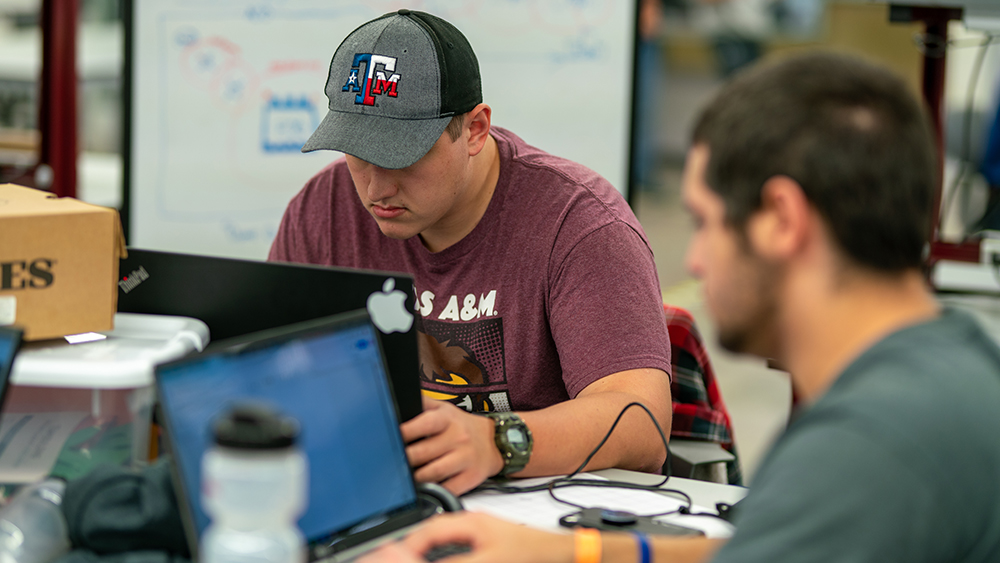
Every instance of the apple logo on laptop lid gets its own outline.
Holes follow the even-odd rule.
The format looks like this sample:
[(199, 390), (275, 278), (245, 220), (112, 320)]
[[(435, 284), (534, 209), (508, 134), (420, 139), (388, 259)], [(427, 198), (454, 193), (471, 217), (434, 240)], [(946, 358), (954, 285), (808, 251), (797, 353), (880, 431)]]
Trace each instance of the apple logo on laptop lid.
[(406, 295), (403, 291), (395, 289), (395, 280), (391, 277), (386, 279), (381, 292), (375, 291), (367, 299), (367, 309), (373, 323), (382, 332), (386, 334), (393, 332), (407, 332), (413, 324), (413, 315), (405, 309), (405, 303)]

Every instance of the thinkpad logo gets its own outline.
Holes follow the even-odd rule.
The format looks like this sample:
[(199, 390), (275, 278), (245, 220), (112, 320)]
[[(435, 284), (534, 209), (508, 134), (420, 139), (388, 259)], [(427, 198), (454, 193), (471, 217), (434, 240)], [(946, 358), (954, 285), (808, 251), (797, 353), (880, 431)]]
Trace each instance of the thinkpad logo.
[(127, 294), (144, 281), (150, 277), (148, 273), (141, 265), (138, 270), (134, 270), (129, 274), (121, 279), (118, 283), (121, 290), (126, 294)]

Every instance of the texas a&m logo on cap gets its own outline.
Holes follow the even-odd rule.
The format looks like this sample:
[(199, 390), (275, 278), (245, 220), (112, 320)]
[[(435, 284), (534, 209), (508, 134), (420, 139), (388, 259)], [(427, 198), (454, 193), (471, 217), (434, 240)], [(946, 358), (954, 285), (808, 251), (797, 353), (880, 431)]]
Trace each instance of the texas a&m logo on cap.
[[(368, 53), (356, 53), (353, 62), (347, 82), (341, 90), (345, 92), (358, 92), (354, 103), (370, 106), (375, 105), (375, 95), (386, 95), (392, 97), (397, 97), (397, 85), (401, 75), (395, 73), (396, 58)], [(359, 82), (359, 72), (363, 64), (365, 68), (365, 77), (363, 87)]]

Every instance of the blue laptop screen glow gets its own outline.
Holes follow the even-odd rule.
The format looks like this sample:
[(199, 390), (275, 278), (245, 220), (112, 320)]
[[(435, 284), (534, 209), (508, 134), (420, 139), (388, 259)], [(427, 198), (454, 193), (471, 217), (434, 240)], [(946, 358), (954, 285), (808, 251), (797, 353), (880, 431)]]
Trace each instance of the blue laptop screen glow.
[(8, 332), (0, 331), (0, 385), (4, 384), (5, 380), (8, 375), (7, 371), (11, 364), (18, 340), (15, 336), (15, 332)]
[(342, 325), (333, 332), (325, 332), (235, 353), (208, 355), (158, 369), (161, 400), (175, 450), (200, 538), (210, 520), (200, 504), (201, 456), (211, 445), (211, 423), (233, 403), (242, 400), (261, 401), (298, 420), (302, 428), (299, 442), (309, 461), (308, 505), (298, 524), (309, 541), (315, 541), (335, 531), (414, 502), (416, 497), (403, 446), (380, 352), (373, 327), (367, 322)]

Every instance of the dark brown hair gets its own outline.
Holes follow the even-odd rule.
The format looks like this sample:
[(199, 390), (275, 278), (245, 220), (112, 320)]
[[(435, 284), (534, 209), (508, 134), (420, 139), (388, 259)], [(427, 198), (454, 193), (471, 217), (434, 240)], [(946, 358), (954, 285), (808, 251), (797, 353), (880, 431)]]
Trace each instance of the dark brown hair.
[(886, 273), (920, 267), (930, 225), (930, 214), (937, 173), (936, 152), (926, 112), (901, 79), (888, 70), (853, 57), (829, 53), (814, 53), (751, 69), (726, 86), (703, 111), (693, 133), (693, 143), (706, 145), (710, 153), (705, 182), (724, 199), (728, 222), (740, 228), (761, 203), (761, 188), (768, 179), (781, 174), (795, 180), (826, 223), (846, 257), (859, 265)]

